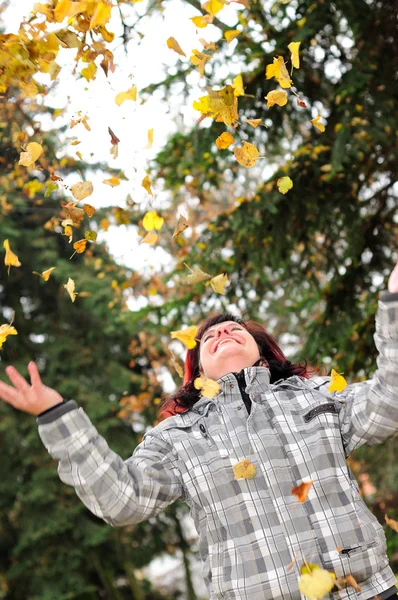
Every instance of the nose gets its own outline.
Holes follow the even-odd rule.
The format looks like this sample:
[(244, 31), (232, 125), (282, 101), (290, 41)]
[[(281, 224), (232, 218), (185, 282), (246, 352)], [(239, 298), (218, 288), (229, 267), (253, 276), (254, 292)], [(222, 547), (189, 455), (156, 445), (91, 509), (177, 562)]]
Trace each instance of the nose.
[(215, 337), (219, 338), (223, 332), (225, 332), (230, 333), (231, 325), (222, 325), (216, 330)]

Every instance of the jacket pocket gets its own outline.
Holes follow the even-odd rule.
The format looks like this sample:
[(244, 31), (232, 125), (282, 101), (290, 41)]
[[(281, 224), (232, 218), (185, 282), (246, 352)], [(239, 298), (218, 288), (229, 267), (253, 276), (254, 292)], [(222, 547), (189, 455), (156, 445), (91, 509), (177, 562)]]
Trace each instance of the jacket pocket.
[(293, 431), (303, 434), (308, 434), (327, 429), (336, 430), (336, 429), (340, 430), (339, 417), (338, 410), (334, 402), (323, 402), (323, 403), (299, 409), (294, 409), (288, 412), (286, 416), (288, 423)]

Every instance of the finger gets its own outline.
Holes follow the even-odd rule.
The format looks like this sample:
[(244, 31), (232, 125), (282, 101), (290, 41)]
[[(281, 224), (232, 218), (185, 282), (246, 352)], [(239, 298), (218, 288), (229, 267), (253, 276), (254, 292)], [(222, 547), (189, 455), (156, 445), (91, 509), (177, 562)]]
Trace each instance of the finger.
[(13, 384), (19, 391), (23, 393), (29, 390), (31, 386), (27, 382), (23, 376), (12, 366), (8, 366), (5, 371), (8, 376)]
[(12, 405), (16, 405), (18, 398), (18, 393), (15, 389), (14, 387), (8, 385), (1, 381), (0, 382), (0, 399), (1, 399), (8, 403)]
[(37, 366), (35, 362), (31, 361), (28, 365), (28, 369), (30, 376), (32, 386), (37, 387), (43, 384), (41, 380), (39, 371)]
[(393, 270), (389, 278), (388, 285), (388, 291), (391, 293), (398, 292), (398, 262), (397, 264)]

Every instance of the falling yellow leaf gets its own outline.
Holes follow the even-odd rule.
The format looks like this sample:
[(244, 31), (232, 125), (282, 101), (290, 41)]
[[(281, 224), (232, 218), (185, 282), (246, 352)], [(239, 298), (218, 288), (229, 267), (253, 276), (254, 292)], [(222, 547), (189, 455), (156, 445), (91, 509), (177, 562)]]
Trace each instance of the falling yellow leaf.
[(8, 239), (6, 239), (3, 243), (3, 247), (5, 248), (6, 252), (4, 263), (5, 265), (9, 267), (8, 270), (8, 275), (10, 272), (10, 266), (19, 267), (21, 266), (20, 260), (19, 262), (18, 256), (11, 251)]
[(347, 385), (347, 383), (344, 377), (336, 372), (333, 368), (331, 374), (330, 384), (328, 388), (329, 393), (330, 392), (340, 392), (344, 390)]
[(278, 56), (278, 58), (273, 58), (273, 63), (266, 66), (266, 79), (271, 79), (269, 78), (275, 77), (282, 88), (290, 88), (293, 83), (287, 70), (284, 60), (282, 56)]
[(150, 128), (152, 129), (148, 129), (147, 135), (148, 139), (147, 143), (145, 147), (147, 149), (151, 148), (153, 143), (154, 132), (154, 128)]
[(313, 483), (312, 479), (311, 481), (302, 483), (298, 486), (294, 487), (292, 490), (292, 494), (297, 496), (298, 500), (301, 502), (305, 502), (307, 498), (308, 494), (309, 491)]
[(207, 398), (213, 398), (219, 393), (220, 389), (220, 385), (215, 381), (211, 379), (203, 378), (199, 377), (194, 380), (194, 387), (199, 390), (201, 390), (200, 395)]
[(210, 55), (201, 52), (195, 49), (192, 50), (193, 53), (190, 58), (192, 64), (199, 67), (198, 68), (199, 72), (202, 77), (204, 76), (204, 69), (207, 62), (210, 58)]
[(197, 344), (195, 339), (197, 335), (198, 329), (194, 324), (183, 330), (179, 330), (170, 332), (171, 338), (176, 339), (183, 343), (188, 349), (193, 349)]
[(361, 587), (359, 585), (355, 579), (351, 574), (348, 574), (345, 579), (347, 586), (352, 586), (357, 592), (361, 593), (362, 591)]
[(261, 123), (262, 119), (249, 119), (245, 121), (247, 123), (253, 127), (255, 128)]
[(311, 120), (311, 122), (312, 124), (320, 130), (318, 131), (324, 132), (325, 130), (325, 126), (321, 123), (320, 122), (321, 116), (318, 112), (318, 116)]
[(41, 277), (46, 281), (48, 281), (50, 276), (52, 272), (56, 267), (51, 267), (53, 268), (50, 268), (41, 273), (34, 271), (31, 273), (39, 275)]
[(225, 295), (225, 286), (228, 281), (228, 276), (225, 274), (221, 274), (212, 278), (206, 285), (211, 285), (212, 289), (217, 293)]
[(164, 219), (158, 215), (157, 215), (156, 211), (148, 211), (143, 218), (142, 224), (144, 228), (147, 232), (154, 230), (160, 230), (164, 222)]
[(172, 351), (170, 349), (171, 354), (171, 358), (173, 366), (177, 372), (180, 377), (180, 378), (184, 378), (184, 371), (182, 367), (178, 362), (175, 357)]
[(388, 526), (391, 527), (394, 531), (398, 532), (398, 521), (391, 519), (386, 515), (385, 516), (385, 520)]
[(110, 223), (108, 219), (104, 218), (100, 221), (99, 225), (100, 229), (101, 229), (104, 231), (108, 231)]
[(225, 3), (220, 0), (208, 0), (208, 1), (204, 3), (203, 7), (209, 14), (214, 16), (215, 15), (223, 9), (225, 5)]
[(241, 460), (233, 466), (234, 476), (235, 480), (243, 478), (251, 480), (255, 477), (256, 473), (256, 466), (251, 463), (250, 459), (246, 459)]
[(226, 40), (228, 44), (232, 42), (240, 33), (243, 33), (239, 30), (227, 30), (224, 35)]
[(83, 239), (78, 241), (77, 241), (73, 244), (73, 248), (79, 253), (83, 253), (86, 249), (87, 243), (87, 239)]
[(29, 167), (33, 166), (36, 160), (42, 155), (43, 149), (41, 145), (35, 142), (29, 142), (26, 147), (26, 151), (20, 153), (20, 157), (19, 164), (23, 166)]
[(251, 168), (251, 167), (255, 166), (257, 158), (260, 156), (258, 151), (256, 147), (252, 144), (245, 141), (241, 142), (243, 144), (241, 148), (234, 147), (234, 154), (238, 162), (243, 166), (247, 168)]
[(287, 95), (285, 91), (275, 90), (269, 92), (265, 98), (267, 101), (267, 106), (270, 107), (274, 106), (276, 104), (280, 106), (283, 106), (287, 104)]
[(93, 193), (93, 186), (92, 182), (88, 181), (84, 181), (86, 182), (79, 182), (70, 187), (73, 197), (79, 201), (89, 196)]
[(186, 265), (190, 270), (191, 272), (186, 278), (186, 282), (189, 284), (193, 284), (208, 280), (212, 278), (211, 275), (210, 275), (206, 273), (198, 267), (196, 266), (192, 269)]
[(204, 15), (191, 18), (189, 19), (199, 28), (204, 28), (209, 24), (213, 22), (213, 16), (209, 14), (210, 15)]
[(179, 44), (175, 38), (173, 37), (169, 37), (167, 41), (167, 46), (171, 49), (175, 51), (177, 53), (185, 57), (186, 57), (186, 55), (184, 51), (181, 48)]
[(299, 49), (301, 42), (291, 42), (288, 46), (289, 51), (290, 50), (291, 54), (291, 58), (292, 64), (294, 68), (299, 69), (300, 65), (299, 58)]
[(228, 126), (232, 126), (238, 118), (238, 111), (237, 113), (238, 101), (234, 94), (234, 88), (229, 85), (222, 89), (217, 91), (208, 88), (208, 95), (200, 98), (193, 103), (193, 108), (201, 112), (204, 117), (215, 117), (217, 122), (223, 122)]
[(280, 193), (285, 194), (293, 187), (293, 182), (290, 177), (284, 176), (286, 177), (279, 178), (277, 181), (277, 186)]
[[(332, 573), (318, 567), (313, 569), (310, 573), (305, 573), (300, 576), (298, 584), (299, 590), (310, 600), (320, 600), (331, 591), (335, 583), (335, 575)], [(315, 568), (315, 565), (311, 566)]]
[(90, 81), (95, 79), (97, 71), (97, 66), (92, 61), (88, 66), (82, 69), (81, 74), (87, 81)]
[[(54, 18), (55, 22), (61, 22), (67, 17), (73, 16), (78, 13), (87, 10), (87, 1), (82, 1), (78, 2), (70, 0), (59, 0), (55, 9), (54, 10)], [(35, 4), (36, 11), (46, 15), (47, 16), (51, 16), (46, 11), (47, 6), (40, 4)], [(39, 6), (42, 10), (38, 11)]]
[(230, 145), (234, 143), (234, 138), (231, 133), (227, 132), (223, 132), (216, 140), (216, 144), (218, 149), (222, 150), (223, 149), (227, 149)]
[(0, 350), (6, 340), (7, 336), (12, 335), (17, 335), (18, 333), (16, 329), (12, 326), (8, 324), (4, 324), (0, 326)]
[(89, 218), (91, 218), (93, 215), (95, 211), (95, 208), (92, 206), (88, 204), (84, 204), (83, 207), (84, 212), (86, 213)]
[(124, 101), (129, 100), (136, 101), (137, 97), (137, 88), (134, 84), (134, 86), (130, 88), (125, 92), (120, 92), (116, 95), (115, 100), (116, 103), (119, 107)]
[(158, 238), (158, 234), (154, 231), (148, 231), (145, 236), (142, 238), (141, 243), (146, 243), (152, 245), (156, 242)]
[(72, 302), (74, 302), (78, 293), (74, 291), (75, 289), (75, 283), (73, 279), (69, 278), (67, 284), (64, 284), (64, 287), (68, 292), (71, 298)]
[(152, 183), (150, 178), (149, 175), (146, 175), (143, 180), (142, 179), (141, 185), (149, 194), (153, 196), (153, 193), (151, 187)]
[(112, 177), (108, 179), (104, 180), (103, 179), (103, 183), (112, 187), (114, 187), (120, 185), (120, 180), (115, 176)]
[(172, 237), (175, 238), (179, 236), (183, 231), (189, 227), (189, 225), (186, 218), (182, 215), (181, 214), (178, 218), (176, 226)]
[(103, 0), (99, 0), (96, 6), (95, 10), (91, 19), (89, 29), (93, 29), (99, 26), (104, 26), (109, 20), (111, 15), (112, 5), (110, 2), (104, 2)]
[(238, 97), (244, 95), (243, 79), (241, 74), (240, 74), (235, 77), (233, 81), (234, 95)]
[(97, 234), (95, 231), (91, 230), (87, 230), (86, 232), (85, 230), (85, 239), (89, 241), (96, 241), (97, 239)]

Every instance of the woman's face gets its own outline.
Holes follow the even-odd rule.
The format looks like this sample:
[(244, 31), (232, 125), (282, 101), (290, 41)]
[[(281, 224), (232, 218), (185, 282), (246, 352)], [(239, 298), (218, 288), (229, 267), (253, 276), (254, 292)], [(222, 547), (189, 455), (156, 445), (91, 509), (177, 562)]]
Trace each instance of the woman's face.
[(238, 372), (244, 368), (252, 366), (260, 357), (259, 349), (253, 336), (249, 333), (245, 327), (233, 321), (225, 321), (206, 330), (201, 339), (199, 353), (201, 372), (209, 379), (215, 380), (230, 372)]

